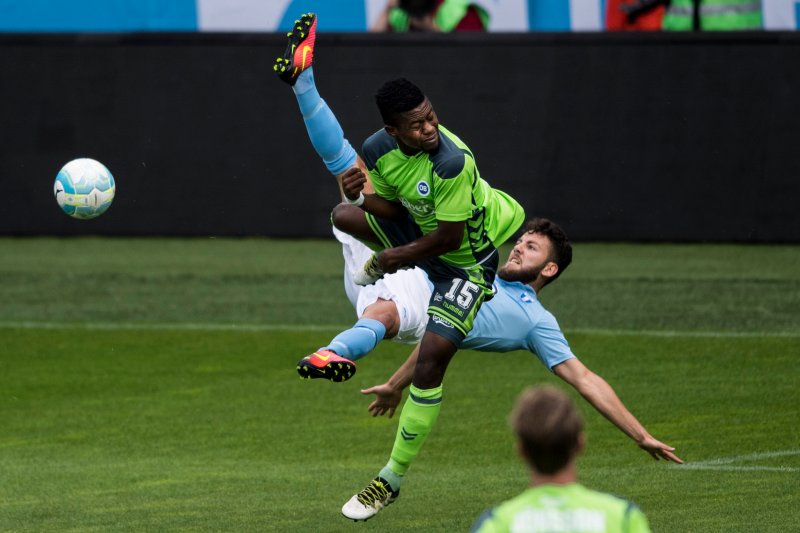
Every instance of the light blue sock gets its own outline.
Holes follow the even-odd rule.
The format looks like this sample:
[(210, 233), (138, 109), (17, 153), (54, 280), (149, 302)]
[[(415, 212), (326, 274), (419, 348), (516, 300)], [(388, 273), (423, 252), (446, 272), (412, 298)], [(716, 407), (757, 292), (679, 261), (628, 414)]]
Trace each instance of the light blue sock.
[(388, 482), (393, 492), (395, 492), (399, 490), (404, 476), (396, 473), (387, 465), (379, 472), (379, 476)]
[(353, 360), (356, 360), (371, 352), (384, 337), (386, 331), (384, 325), (377, 320), (365, 318), (358, 320), (353, 327), (340, 333), (331, 341), (329, 345), (320, 349), (328, 349), (343, 357)]
[(340, 174), (355, 164), (357, 154), (345, 137), (342, 129), (335, 116), (327, 104), (320, 96), (316, 88), (313, 75), (313, 66), (300, 73), (293, 87), (306, 127), (310, 141), (330, 172), (335, 175)]

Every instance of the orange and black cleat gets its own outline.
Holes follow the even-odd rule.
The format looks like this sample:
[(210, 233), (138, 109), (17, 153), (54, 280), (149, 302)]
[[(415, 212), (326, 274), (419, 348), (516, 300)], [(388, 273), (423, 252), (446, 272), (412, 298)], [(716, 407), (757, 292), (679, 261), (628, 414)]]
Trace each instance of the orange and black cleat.
[(338, 355), (330, 350), (320, 350), (299, 361), (297, 365), (297, 373), (304, 379), (327, 379), (334, 382), (341, 382), (349, 379), (356, 373), (356, 366), (354, 362)]
[(296, 20), (292, 31), (288, 33), (288, 43), (284, 55), (276, 59), (273, 68), (280, 78), (291, 86), (295, 85), (297, 78), (303, 71), (312, 66), (313, 61), (317, 19), (315, 14), (308, 13), (301, 16), (299, 20)]

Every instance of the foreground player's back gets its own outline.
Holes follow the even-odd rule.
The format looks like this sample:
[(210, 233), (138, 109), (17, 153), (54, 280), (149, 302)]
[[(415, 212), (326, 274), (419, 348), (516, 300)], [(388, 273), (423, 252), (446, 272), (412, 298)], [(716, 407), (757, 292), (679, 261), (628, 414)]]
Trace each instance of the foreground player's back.
[(572, 533), (649, 533), (650, 529), (646, 517), (635, 504), (621, 498), (589, 489), (577, 483), (562, 484), (547, 484), (530, 488), (516, 497), (488, 511), (478, 519), (473, 530), (478, 533), (526, 531)]

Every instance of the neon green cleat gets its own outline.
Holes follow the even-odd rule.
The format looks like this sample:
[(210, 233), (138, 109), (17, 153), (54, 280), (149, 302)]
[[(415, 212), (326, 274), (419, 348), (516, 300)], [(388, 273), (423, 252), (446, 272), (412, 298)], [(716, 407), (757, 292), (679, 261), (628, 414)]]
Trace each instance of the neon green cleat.
[(374, 516), (382, 509), (395, 501), (399, 496), (399, 490), (393, 491), (387, 481), (380, 477), (376, 477), (360, 492), (352, 497), (342, 508), (342, 514), (349, 519), (356, 521), (365, 521)]

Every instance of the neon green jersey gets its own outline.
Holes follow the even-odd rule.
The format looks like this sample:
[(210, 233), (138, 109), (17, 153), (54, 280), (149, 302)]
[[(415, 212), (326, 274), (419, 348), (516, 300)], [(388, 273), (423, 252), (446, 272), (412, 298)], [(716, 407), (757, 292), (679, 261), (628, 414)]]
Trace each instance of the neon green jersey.
[(577, 483), (562, 485), (548, 484), (530, 488), (518, 496), (484, 513), (475, 524), (472, 531), (478, 533), (522, 532), (551, 533), (649, 533), (650, 529), (645, 515), (632, 503), (617, 497), (588, 489)]
[(424, 234), (434, 231), (438, 226), (438, 221), (456, 222), (467, 221), (465, 232), (460, 248), (439, 257), (444, 261), (458, 267), (469, 267), (474, 265), (509, 238), (518, 229), (524, 218), (524, 211), (518, 202), (504, 192), (492, 188), (481, 178), (471, 151), (461, 140), (439, 124), (439, 147), (433, 153), (419, 152), (410, 156), (403, 153), (394, 138), (383, 129), (370, 136), (363, 145), (362, 153), (377, 195), (391, 201), (400, 202), (409, 212)]

